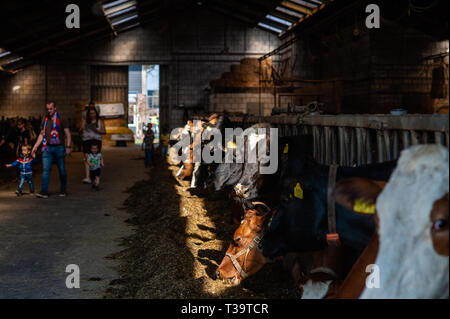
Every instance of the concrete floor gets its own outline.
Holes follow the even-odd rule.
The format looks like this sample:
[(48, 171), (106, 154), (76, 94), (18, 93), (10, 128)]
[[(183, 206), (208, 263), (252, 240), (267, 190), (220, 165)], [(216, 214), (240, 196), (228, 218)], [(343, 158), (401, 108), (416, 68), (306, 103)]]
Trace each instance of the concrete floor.
[[(113, 260), (104, 258), (110, 254), (121, 250), (119, 243), (121, 238), (131, 234), (133, 230), (123, 221), (129, 217), (121, 208), (122, 203), (129, 195), (123, 191), (146, 176), (142, 158), (143, 154), (136, 145), (123, 148), (104, 148), (105, 167), (101, 182), (101, 192), (91, 191), (90, 185), (81, 184), (83, 175), (82, 153), (75, 153), (66, 160), (69, 196), (62, 198), (56, 196), (59, 190), (59, 179), (56, 165), (52, 168), (50, 191), (51, 195), (49, 199), (39, 199), (28, 195), (18, 198), (14, 193), (18, 183), (11, 183), (0, 187), (0, 298), (102, 298), (111, 280), (119, 277), (113, 268), (117, 265)], [(70, 264), (77, 264), (80, 269), (80, 289), (68, 289), (65, 284), (68, 274), (65, 267)], [(40, 174), (35, 174), (34, 179), (36, 191), (40, 190), (41, 178)], [(23, 190), (28, 193), (28, 184)]]

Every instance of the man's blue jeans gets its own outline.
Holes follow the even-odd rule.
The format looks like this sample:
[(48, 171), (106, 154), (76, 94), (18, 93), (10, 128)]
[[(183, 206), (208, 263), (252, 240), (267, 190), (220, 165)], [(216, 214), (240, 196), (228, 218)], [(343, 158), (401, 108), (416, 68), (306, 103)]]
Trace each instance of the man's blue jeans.
[(60, 179), (61, 187), (61, 192), (66, 192), (67, 178), (65, 168), (65, 147), (61, 145), (59, 146), (48, 146), (48, 150), (43, 151), (42, 156), (42, 164), (43, 168), (42, 181), (42, 192), (48, 193), (49, 184), (50, 176), (50, 172), (53, 160), (55, 159), (58, 167)]
[(150, 165), (151, 165), (152, 156), (153, 152), (153, 148), (149, 148), (148, 150), (146, 147), (145, 152), (145, 165), (146, 167)]

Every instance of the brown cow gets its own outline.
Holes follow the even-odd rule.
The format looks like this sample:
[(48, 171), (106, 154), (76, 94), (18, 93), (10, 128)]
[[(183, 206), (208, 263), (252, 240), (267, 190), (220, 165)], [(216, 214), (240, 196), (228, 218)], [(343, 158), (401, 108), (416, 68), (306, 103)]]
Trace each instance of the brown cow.
[(237, 285), (244, 279), (260, 270), (267, 261), (260, 251), (258, 246), (261, 238), (266, 230), (269, 221), (272, 216), (272, 212), (265, 204), (256, 202), (252, 204), (255, 207), (246, 209), (245, 216), (240, 225), (234, 233), (233, 240), (228, 249), (224, 258), (218, 268), (216, 274), (218, 279), (225, 280)]
[(182, 167), (176, 176), (177, 179), (181, 181), (187, 178), (192, 176), (194, 169), (194, 159), (193, 155), (194, 151), (194, 147), (195, 147), (201, 143), (201, 139), (203, 128), (202, 130), (203, 121), (198, 121), (197, 127), (193, 125), (195, 124), (189, 119), (185, 128), (186, 130), (189, 126), (189, 133), (191, 137), (195, 138), (192, 142), (189, 147), (189, 155), (188, 159), (184, 162)]
[[(259, 271), (268, 261), (262, 254), (258, 246), (261, 239), (273, 214), (273, 212), (264, 204), (260, 202), (253, 202), (254, 208), (246, 210), (245, 216), (240, 225), (235, 232), (233, 240), (228, 249), (225, 256), (217, 270), (217, 278), (237, 285), (243, 280)], [(301, 290), (304, 298), (322, 298), (327, 295), (334, 294), (342, 281), (344, 272), (343, 261), (347, 256), (345, 247), (328, 247), (322, 251), (303, 254), (293, 254), (286, 258), (285, 266), (288, 268), (296, 283)]]
[[(448, 298), (448, 282), (449, 230), (448, 226), (449, 210), (448, 179), (448, 150), (436, 145), (420, 145), (403, 152), (397, 168), (388, 184), (357, 178), (339, 181), (335, 189), (335, 198), (338, 203), (358, 213), (373, 213), (376, 219), (377, 231), (334, 297), (335, 298)], [(379, 265), (381, 282), (380, 288), (366, 289), (367, 265)], [(376, 203), (377, 210), (367, 209)], [(412, 191), (422, 189), (422, 195)], [(408, 197), (409, 201), (403, 201), (402, 196)]]

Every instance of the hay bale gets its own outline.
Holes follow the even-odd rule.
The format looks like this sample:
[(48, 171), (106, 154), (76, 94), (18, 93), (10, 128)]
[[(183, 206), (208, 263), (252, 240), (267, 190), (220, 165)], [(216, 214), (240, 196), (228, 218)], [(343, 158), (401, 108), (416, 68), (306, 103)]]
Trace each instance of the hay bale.
[(230, 68), (232, 73), (259, 73), (259, 66), (255, 68), (253, 65), (233, 64)]
[(259, 68), (259, 60), (256, 58), (244, 58), (239, 62), (244, 65), (248, 65), (253, 67), (255, 68)]

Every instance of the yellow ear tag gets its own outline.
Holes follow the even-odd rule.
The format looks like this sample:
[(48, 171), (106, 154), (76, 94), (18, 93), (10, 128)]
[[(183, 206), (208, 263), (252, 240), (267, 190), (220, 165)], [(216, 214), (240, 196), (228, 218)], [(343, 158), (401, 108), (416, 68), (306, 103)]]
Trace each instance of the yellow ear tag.
[(289, 146), (287, 143), (284, 148), (283, 154), (287, 154), (289, 150)]
[(294, 189), (294, 197), (301, 199), (303, 199), (303, 190), (300, 185), (300, 183), (297, 183), (297, 184)]
[(363, 198), (362, 198), (355, 200), (355, 201), (353, 209), (355, 212), (365, 214), (371, 214), (369, 215), (375, 214), (375, 203), (368, 201)]
[(269, 228), (273, 219), (273, 215), (268, 222), (267, 228), (268, 226)]

